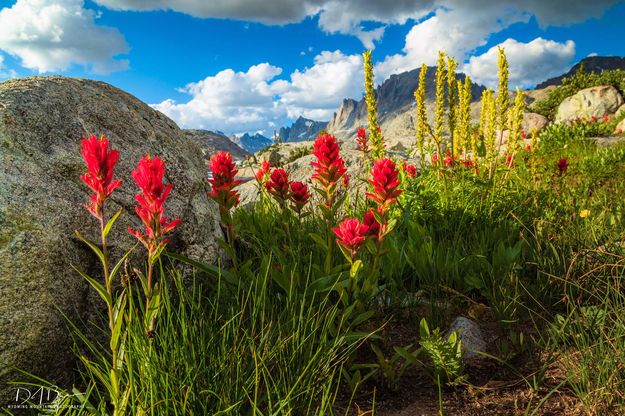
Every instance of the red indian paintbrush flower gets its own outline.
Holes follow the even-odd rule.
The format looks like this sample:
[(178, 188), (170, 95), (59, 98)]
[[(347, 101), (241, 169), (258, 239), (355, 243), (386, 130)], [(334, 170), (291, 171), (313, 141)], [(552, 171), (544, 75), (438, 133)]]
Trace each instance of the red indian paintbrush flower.
[(243, 182), (234, 178), (238, 172), (233, 161), (230, 152), (221, 151), (211, 157), (210, 162), (210, 168), (213, 177), (207, 181), (211, 184), (211, 190), (208, 195), (212, 199), (219, 205), (221, 213), (226, 213), (238, 205), (240, 197), (238, 191), (233, 189)]
[(363, 221), (363, 226), (367, 227), (366, 236), (371, 237), (376, 241), (378, 241), (380, 236), (380, 225), (376, 219), (373, 210), (369, 210), (368, 212), (364, 214)]
[(404, 162), (403, 165), (403, 169), (406, 174), (409, 178), (413, 178), (415, 177), (417, 173), (416, 168), (413, 164), (409, 164), (406, 162)]
[(293, 204), (294, 209), (298, 214), (302, 212), (303, 207), (307, 204), (311, 196), (307, 185), (302, 183), (303, 182), (292, 182), (290, 186), (290, 199)]
[(513, 156), (512, 154), (507, 154), (506, 157), (506, 166), (509, 168), (511, 168), (513, 164), (514, 161)]
[(116, 189), (121, 186), (122, 180), (113, 180), (114, 169), (119, 157), (119, 152), (113, 149), (109, 150), (109, 144), (108, 139), (102, 136), (98, 139), (92, 134), (89, 139), (83, 138), (82, 144), (81, 153), (86, 164), (88, 172), (81, 176), (81, 180), (95, 193), (90, 196), (91, 201), (85, 205), (87, 210), (98, 219), (102, 220), (102, 208), (106, 200), (112, 193)]
[(343, 177), (342, 182), (346, 190), (347, 188), (348, 190), (350, 182), (350, 178), (349, 174), (345, 173)]
[(290, 187), (289, 174), (282, 168), (277, 168), (272, 171), (269, 179), (265, 185), (268, 192), (281, 203), (289, 199), (290, 193)]
[(568, 160), (565, 158), (563, 158), (558, 161), (557, 166), (559, 176), (562, 176), (567, 170), (569, 166)]
[(267, 180), (269, 174), (271, 169), (271, 165), (269, 161), (263, 160), (262, 164), (258, 171), (256, 173), (255, 177), (258, 182), (262, 184)]
[(369, 149), (368, 139), (366, 134), (366, 130), (362, 127), (358, 129), (357, 134), (357, 140), (356, 138), (359, 147), (365, 154), (368, 153)]
[(371, 174), (372, 178), (369, 182), (373, 187), (373, 192), (367, 192), (366, 196), (372, 200), (377, 204), (379, 212), (384, 214), (389, 210), (396, 201), (398, 196), (403, 192), (399, 188), (400, 183), (398, 179), (398, 171), (394, 162), (390, 159), (386, 158), (382, 158), (375, 161)]
[(138, 164), (137, 169), (132, 171), (132, 176), (141, 191), (134, 197), (139, 205), (135, 207), (135, 211), (142, 221), (145, 227), (145, 234), (132, 230), (129, 226), (128, 231), (138, 239), (148, 250), (150, 257), (160, 248), (167, 244), (168, 240), (160, 238), (170, 232), (182, 221), (180, 219), (168, 220), (164, 215), (164, 210), (163, 206), (169, 195), (172, 188), (172, 184), (164, 185), (162, 180), (165, 172), (164, 161), (158, 157), (152, 158), (147, 154)]
[(357, 218), (347, 218), (340, 223), (338, 227), (333, 228), (333, 231), (337, 237), (336, 242), (348, 251), (352, 260), (353, 261), (357, 252), (361, 245), (365, 242), (366, 238), (367, 227), (361, 223)]
[(314, 154), (318, 160), (310, 163), (315, 168), (315, 172), (312, 177), (326, 192), (329, 200), (333, 196), (336, 183), (339, 181), (346, 172), (344, 164), (344, 160), (340, 157), (338, 144), (335, 137), (328, 134), (320, 135), (315, 139), (313, 156)]

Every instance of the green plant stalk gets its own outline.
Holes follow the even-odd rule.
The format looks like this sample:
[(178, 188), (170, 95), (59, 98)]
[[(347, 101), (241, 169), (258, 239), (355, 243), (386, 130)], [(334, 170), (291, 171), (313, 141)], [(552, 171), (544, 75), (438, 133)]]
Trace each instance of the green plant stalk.
[(440, 372), (437, 372), (437, 385), (438, 389), (439, 409), (439, 416), (444, 416), (443, 408), (442, 391), (440, 376)]
[[(103, 207), (100, 219), (100, 227), (103, 259), (102, 264), (106, 290), (111, 300), (113, 297), (108, 260), (108, 252), (104, 218), (104, 210)], [(119, 393), (120, 390), (117, 363), (117, 348), (111, 348), (112, 359), (111, 384), (112, 382), (113, 391), (116, 395), (115, 397), (111, 397), (112, 403), (115, 409), (118, 407)], [(111, 333), (113, 337), (114, 329), (113, 303), (109, 304), (107, 302), (107, 309), (109, 324), (109, 329)]]

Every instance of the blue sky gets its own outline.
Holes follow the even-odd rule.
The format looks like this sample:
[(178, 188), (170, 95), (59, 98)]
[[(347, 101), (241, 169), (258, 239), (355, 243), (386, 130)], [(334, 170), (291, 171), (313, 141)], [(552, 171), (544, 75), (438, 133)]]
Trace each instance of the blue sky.
[(562, 73), (580, 59), (591, 54), (625, 56), (624, 34), (625, 3), (612, 0), (497, 1), (493, 0), (404, 0), (395, 2), (362, 0), (241, 0), (226, 2), (195, 0), (156, 0), (149, 2), (138, 0), (0, 0), (0, 79), (37, 75), (60, 75), (93, 78), (108, 82), (133, 94), (167, 114), (184, 127), (203, 128), (235, 133), (261, 131), (268, 135), (301, 115), (320, 120), (328, 120), (345, 97), (360, 98), (362, 91), (361, 53), (366, 48), (374, 48), (377, 81), (381, 82), (391, 74), (413, 69), (423, 63), (434, 64), (437, 49), (444, 49), (461, 61), (460, 69), (470, 74), (475, 81), (489, 85), (494, 82), (496, 74), (495, 49), (497, 45), (505, 46), (510, 61), (512, 86), (530, 87), (547, 78)]

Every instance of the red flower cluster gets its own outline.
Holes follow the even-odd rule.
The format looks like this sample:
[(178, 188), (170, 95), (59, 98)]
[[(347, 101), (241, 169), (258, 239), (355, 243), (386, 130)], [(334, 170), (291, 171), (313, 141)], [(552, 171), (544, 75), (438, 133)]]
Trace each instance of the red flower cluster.
[(207, 181), (211, 184), (211, 190), (208, 195), (212, 199), (219, 205), (221, 213), (227, 213), (229, 210), (238, 205), (240, 198), (238, 191), (233, 189), (243, 181), (235, 180), (235, 177), (238, 172), (229, 152), (221, 151), (211, 157), (210, 162), (210, 168), (213, 177)]
[(338, 227), (333, 228), (333, 231), (337, 237), (336, 242), (348, 251), (352, 260), (353, 261), (359, 248), (366, 240), (368, 228), (364, 225), (356, 218), (347, 218), (340, 223)]
[(358, 129), (357, 134), (357, 140), (356, 138), (359, 147), (363, 152), (364, 154), (368, 153), (369, 149), (369, 145), (367, 136), (366, 135), (366, 130), (362, 127)]
[(415, 177), (417, 173), (416, 168), (413, 164), (409, 164), (405, 162), (403, 164), (403, 169), (406, 174), (409, 178), (413, 178)]
[(371, 171), (372, 178), (369, 182), (373, 187), (373, 192), (367, 192), (366, 196), (372, 200), (377, 204), (378, 211), (383, 214), (387, 212), (392, 206), (396, 202), (397, 198), (402, 192), (399, 188), (400, 183), (398, 179), (398, 171), (393, 161), (387, 158), (383, 158), (375, 161), (373, 169)]
[(313, 155), (317, 157), (317, 161), (311, 163), (315, 169), (312, 179), (317, 181), (323, 188), (328, 188), (337, 182), (346, 173), (346, 169), (344, 165), (344, 160), (340, 157), (338, 144), (335, 137), (328, 134), (324, 134), (317, 137), (313, 147), (314, 149)]
[(265, 160), (263, 160), (262, 164), (258, 171), (256, 172), (255, 177), (257, 181), (261, 184), (263, 184), (267, 179), (270, 172), (271, 166), (270, 162)]
[(561, 176), (566, 172), (569, 166), (569, 164), (567, 158), (563, 158), (559, 160), (556, 166), (557, 166), (558, 171), (558, 175)]
[(448, 156), (443, 159), (443, 163), (445, 167), (452, 167), (454, 163), (454, 159), (450, 156)]
[(265, 185), (268, 192), (281, 203), (289, 199), (290, 189), (289, 174), (282, 168), (278, 168), (271, 171), (270, 178)]
[(469, 159), (465, 159), (462, 163), (463, 163), (464, 167), (468, 169), (469, 168), (475, 167), (475, 164), (473, 160)]
[(511, 154), (507, 154), (506, 157), (506, 166), (509, 168), (511, 168), (513, 164), (513, 155)]
[(290, 198), (293, 204), (294, 209), (299, 215), (303, 208), (308, 202), (311, 196), (307, 185), (300, 182), (292, 182), (290, 186), (291, 193), (290, 194)]
[(162, 181), (165, 171), (164, 161), (158, 157), (152, 158), (147, 154), (138, 164), (137, 169), (132, 171), (132, 176), (142, 192), (135, 195), (135, 199), (139, 205), (135, 207), (136, 212), (142, 221), (145, 227), (145, 235), (139, 231), (135, 231), (128, 227), (128, 231), (138, 239), (148, 250), (150, 258), (160, 248), (167, 244), (168, 240), (166, 239), (161, 240), (161, 237), (171, 231), (180, 223), (181, 219), (168, 220), (164, 215), (164, 210), (163, 206), (172, 188), (172, 184), (164, 185)]
[(366, 236), (371, 237), (376, 241), (378, 241), (380, 237), (380, 225), (376, 219), (373, 210), (369, 210), (368, 212), (364, 214), (363, 221), (363, 226), (367, 227)]
[(81, 180), (95, 193), (90, 196), (91, 201), (85, 205), (87, 210), (98, 219), (103, 220), (102, 208), (106, 199), (111, 195), (114, 190), (121, 186), (122, 180), (113, 180), (114, 169), (119, 157), (119, 152), (116, 150), (109, 150), (109, 144), (108, 139), (102, 136), (98, 139), (92, 134), (89, 139), (83, 138), (82, 144), (81, 153), (86, 164), (88, 172), (81, 176)]
[(312, 179), (316, 181), (326, 193), (326, 206), (331, 206), (338, 181), (346, 174), (346, 169), (344, 165), (344, 161), (339, 154), (339, 148), (335, 137), (328, 134), (319, 135), (315, 141), (313, 154), (317, 159), (317, 161), (310, 162), (315, 169)]

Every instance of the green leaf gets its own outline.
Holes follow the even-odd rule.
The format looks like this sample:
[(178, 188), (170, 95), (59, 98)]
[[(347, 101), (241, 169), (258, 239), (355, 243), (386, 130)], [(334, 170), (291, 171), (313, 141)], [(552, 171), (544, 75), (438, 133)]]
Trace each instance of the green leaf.
[(351, 263), (351, 256), (349, 252), (343, 245), (339, 244), (338, 245), (338, 246), (340, 250), (348, 262)]
[(128, 257), (133, 250), (137, 247), (138, 243), (136, 243), (133, 247), (126, 252), (113, 268), (110, 274), (110, 277), (111, 281), (112, 281), (124, 262)]
[(351, 265), (350, 272), (350, 277), (354, 280), (357, 276), (363, 264), (361, 260), (357, 260)]
[(310, 233), (309, 235), (317, 245), (321, 246), (320, 247), (323, 251), (327, 251), (328, 249), (327, 243), (326, 242), (322, 237), (317, 234), (313, 233)]
[(118, 212), (111, 217), (105, 226), (103, 232), (104, 237), (105, 239), (108, 235), (113, 225), (122, 212), (124, 210), (120, 209)]
[(100, 248), (96, 246), (96, 245), (85, 238), (81, 235), (79, 231), (76, 230), (75, 233), (78, 238), (90, 247), (99, 258), (102, 263), (106, 262), (105, 261), (104, 255)]
[(420, 322), (420, 334), (421, 338), (426, 338), (430, 335), (430, 331), (426, 320), (425, 318), (422, 318)]
[(87, 275), (76, 267), (73, 264), (72, 267), (92, 286), (106, 303), (108, 306), (112, 307), (113, 302), (111, 296), (107, 291), (103, 285), (96, 280)]
[(110, 346), (112, 351), (116, 351), (119, 344), (119, 340), (122, 326), (124, 319), (124, 311), (126, 306), (127, 298), (124, 291), (121, 295), (117, 300), (114, 310), (113, 317), (114, 324), (112, 334), (111, 333)]
[(357, 326), (364, 322), (368, 320), (374, 315), (374, 311), (371, 310), (360, 314), (353, 320), (352, 324), (353, 326)]
[(238, 281), (233, 274), (228, 271), (221, 268), (221, 267), (203, 263), (189, 258), (183, 255), (176, 253), (166, 252), (166, 256), (172, 259), (180, 261), (193, 267), (208, 274), (213, 277), (219, 280), (220, 278), (228, 283), (233, 285), (237, 285)]

